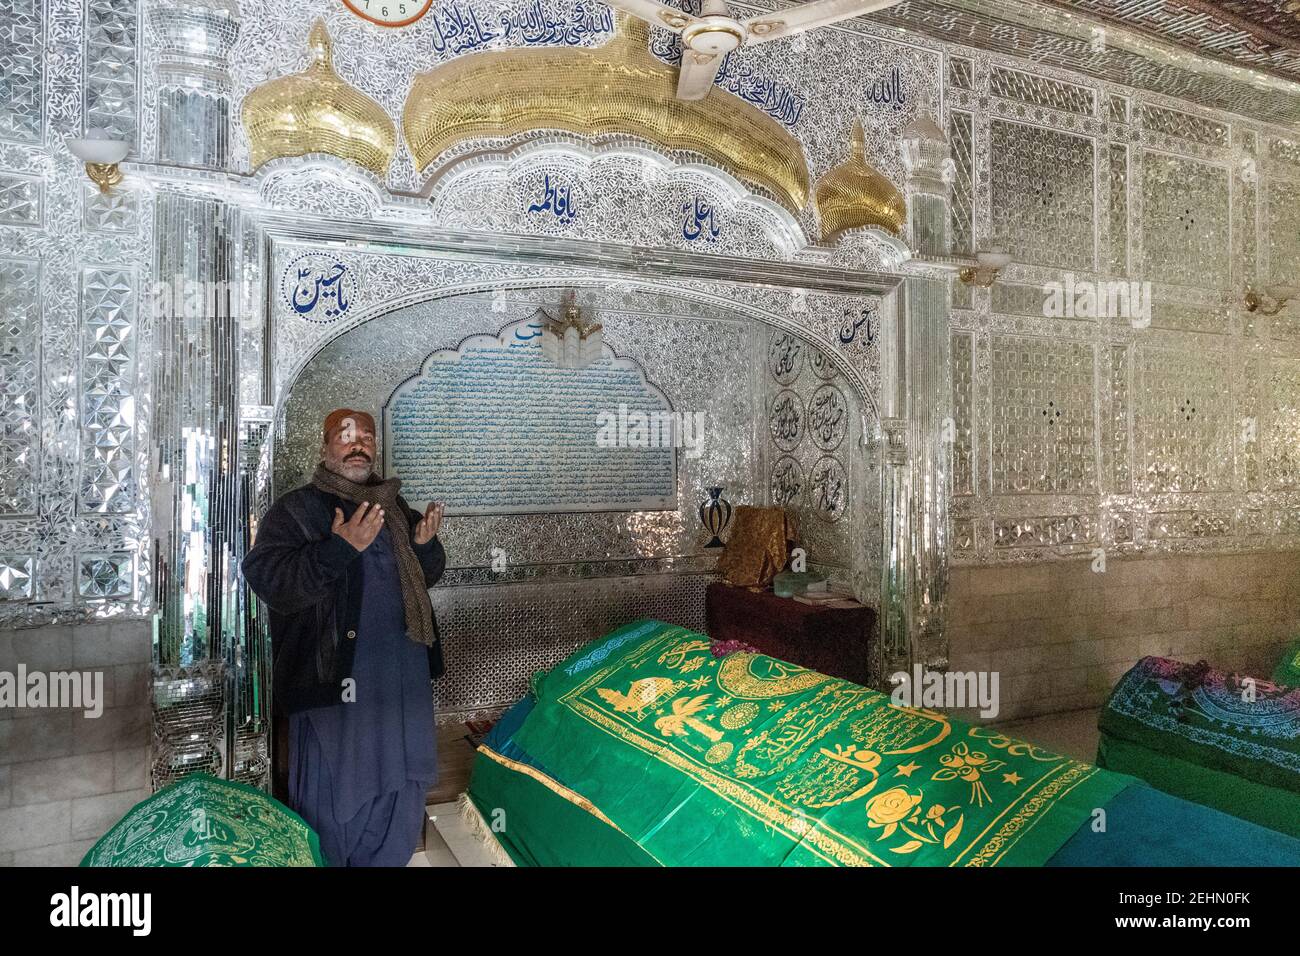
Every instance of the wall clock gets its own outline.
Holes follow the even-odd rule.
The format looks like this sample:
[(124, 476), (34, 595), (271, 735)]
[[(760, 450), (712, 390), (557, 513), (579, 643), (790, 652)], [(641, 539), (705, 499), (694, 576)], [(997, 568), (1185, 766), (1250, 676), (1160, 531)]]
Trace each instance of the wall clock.
[(356, 15), (366, 20), (384, 27), (401, 27), (414, 23), (423, 17), (430, 8), (433, 0), (342, 0), (345, 6)]

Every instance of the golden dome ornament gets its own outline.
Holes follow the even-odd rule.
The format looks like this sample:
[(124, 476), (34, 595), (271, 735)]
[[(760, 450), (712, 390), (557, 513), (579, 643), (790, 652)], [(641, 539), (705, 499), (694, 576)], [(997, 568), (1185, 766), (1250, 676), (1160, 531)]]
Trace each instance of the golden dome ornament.
[(396, 148), (396, 126), (380, 104), (341, 79), (332, 66), (332, 42), (323, 20), (317, 19), (307, 38), (312, 60), (305, 71), (271, 80), (254, 89), (243, 101), (242, 121), (249, 139), (253, 170), (273, 159), (319, 153), (336, 156), (384, 177)]
[(897, 236), (906, 220), (907, 211), (904, 196), (887, 177), (865, 161), (865, 131), (860, 120), (853, 125), (850, 157), (843, 163), (829, 171), (817, 182), (814, 192), (816, 206), (820, 217), (823, 243), (831, 243), (850, 230), (875, 227)]
[(643, 21), (618, 12), (613, 37), (602, 46), (590, 48), (540, 47), (482, 51), (457, 57), (417, 76), (403, 110), (403, 132), (418, 169), (423, 171), (454, 146), (472, 139), (513, 137), (532, 130), (559, 130), (591, 137), (624, 134), (656, 145), (669, 152), (679, 151), (700, 156), (797, 213), (808, 199), (809, 175), (802, 147), (778, 122), (750, 103), (715, 90), (703, 100), (686, 101), (676, 98), (678, 70), (655, 59), (649, 52), (649, 27)]

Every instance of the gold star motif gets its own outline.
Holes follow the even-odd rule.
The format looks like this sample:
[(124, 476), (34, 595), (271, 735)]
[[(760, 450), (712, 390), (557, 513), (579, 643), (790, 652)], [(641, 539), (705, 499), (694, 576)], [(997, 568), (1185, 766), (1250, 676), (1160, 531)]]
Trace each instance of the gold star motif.
[(1004, 782), (1014, 785), (1018, 784), (1022, 779), (1017, 773), (1011, 772), (1003, 775)]
[(909, 764), (901, 765), (895, 769), (898, 776), (908, 777), (919, 768), (919, 764), (912, 762), (907, 763)]

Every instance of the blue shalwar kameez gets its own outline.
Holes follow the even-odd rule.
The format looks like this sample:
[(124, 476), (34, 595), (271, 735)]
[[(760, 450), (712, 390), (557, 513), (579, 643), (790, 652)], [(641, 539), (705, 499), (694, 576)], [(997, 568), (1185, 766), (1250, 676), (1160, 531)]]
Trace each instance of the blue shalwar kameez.
[(405, 866), (411, 858), (424, 821), (426, 793), (436, 780), (436, 741), (427, 649), (406, 636), (402, 596), (392, 537), (386, 526), (362, 553), (363, 592), (353, 671), (355, 701), (290, 714), (289, 795), (295, 810), (317, 831), (327, 862), (341, 866)]

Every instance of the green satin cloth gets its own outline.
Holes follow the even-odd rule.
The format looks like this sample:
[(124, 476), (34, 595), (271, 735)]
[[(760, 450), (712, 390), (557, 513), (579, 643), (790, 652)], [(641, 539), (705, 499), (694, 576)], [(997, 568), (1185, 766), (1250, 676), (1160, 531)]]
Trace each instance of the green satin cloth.
[(885, 865), (889, 866), (1042, 865), (1090, 816), (1133, 780), (931, 711), (896, 707), (883, 694), (762, 655), (741, 653), (715, 658), (704, 635), (660, 622), (640, 620), (584, 647), (535, 684), (539, 702), (513, 738), (575, 800), (616, 828), (662, 865)]
[(1291, 644), (1283, 655), (1272, 675), (1272, 682), (1289, 687), (1300, 687), (1300, 639)]
[(136, 805), (96, 843), (81, 861), (83, 867), (325, 866), (316, 833), (295, 813), (257, 788), (196, 772), (169, 786)]

